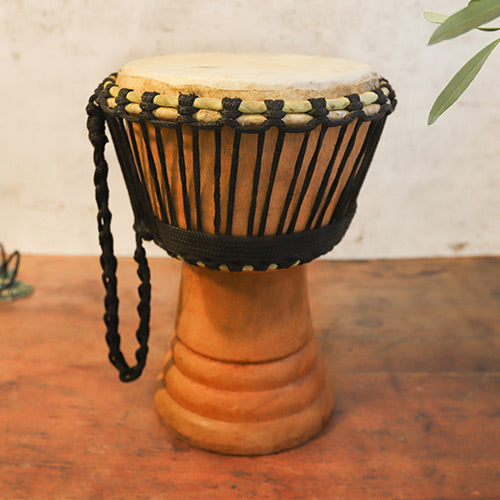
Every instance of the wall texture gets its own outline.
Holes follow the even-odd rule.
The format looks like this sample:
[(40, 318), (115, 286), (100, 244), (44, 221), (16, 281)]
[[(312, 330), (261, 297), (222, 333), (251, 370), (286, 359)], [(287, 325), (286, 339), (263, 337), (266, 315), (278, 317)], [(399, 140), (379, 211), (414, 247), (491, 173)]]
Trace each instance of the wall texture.
[[(390, 80), (398, 93), (399, 107), (389, 121), (360, 198), (357, 217), (343, 243), (332, 255), (343, 258), (489, 254), (500, 254), (500, 119), (497, 86), (500, 76), (499, 54), (495, 53), (463, 100), (430, 129), (425, 123), (432, 101), (455, 71), (491, 37), (479, 32), (469, 34), (466, 40), (455, 40), (433, 47), (425, 47), (433, 28), (422, 19), (423, 10), (450, 12), (466, 3), (453, 0), (386, 0), (382, 3), (368, 0), (156, 0), (109, 0), (102, 2), (95, 0), (2, 0), (0, 7), (0, 42), (2, 131), (0, 135), (0, 239), (10, 251), (17, 248), (26, 253), (96, 254), (98, 250), (93, 195), (91, 150), (86, 137), (84, 108), (89, 94), (103, 77), (131, 59), (165, 53), (194, 51), (285, 52), (328, 55), (365, 61)], [(116, 164), (112, 161), (111, 190), (116, 252), (127, 255), (132, 249), (131, 213)]]

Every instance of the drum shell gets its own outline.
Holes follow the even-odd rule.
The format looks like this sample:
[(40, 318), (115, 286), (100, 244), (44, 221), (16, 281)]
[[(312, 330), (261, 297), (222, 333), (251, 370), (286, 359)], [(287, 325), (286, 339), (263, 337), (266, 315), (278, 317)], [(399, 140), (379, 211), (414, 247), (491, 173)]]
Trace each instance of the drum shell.
[[(166, 128), (146, 122), (130, 124), (127, 128), (128, 140), (138, 147), (131, 149), (137, 171), (147, 193), (154, 215), (165, 222), (183, 228), (215, 234), (229, 234), (235, 236), (276, 235), (325, 226), (331, 223), (335, 208), (354, 168), (360, 169), (363, 162), (359, 161), (370, 123), (354, 121), (342, 127), (317, 127), (309, 132), (282, 132), (276, 127), (260, 133), (240, 132), (226, 125), (218, 130), (198, 128), (185, 124), (177, 128)], [(217, 167), (216, 134), (220, 134), (220, 175), (217, 181)], [(281, 152), (277, 152), (280, 133), (282, 137)], [(259, 161), (259, 141), (262, 141), (262, 154)], [(230, 201), (233, 182), (234, 202)], [(331, 191), (333, 183), (337, 183), (332, 196)], [(340, 167), (343, 171), (336, 179)], [(303, 158), (300, 162), (302, 148)]]

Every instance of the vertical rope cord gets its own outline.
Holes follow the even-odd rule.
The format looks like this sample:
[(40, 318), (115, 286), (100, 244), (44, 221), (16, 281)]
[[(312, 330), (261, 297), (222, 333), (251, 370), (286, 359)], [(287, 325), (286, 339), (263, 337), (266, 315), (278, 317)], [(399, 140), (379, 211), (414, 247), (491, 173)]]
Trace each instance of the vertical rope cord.
[(182, 124), (177, 126), (176, 125), (176, 129), (178, 152), (178, 157), (179, 171), (181, 180), (182, 188), (182, 192), (184, 211), (186, 226), (187, 229), (191, 229), (191, 213), (190, 209), (188, 192), (187, 187), (186, 171), (186, 167), (184, 151)]
[(167, 221), (167, 216), (164, 202), (159, 182), (156, 166), (151, 147), (149, 134), (146, 123), (142, 119), (140, 122), (141, 129), (143, 136), (143, 140), (145, 144), (147, 157), (150, 171), (152, 176), (156, 196), (162, 219)]
[(345, 210), (349, 202), (349, 197), (353, 189), (360, 164), (365, 155), (370, 139), (370, 132), (371, 128), (370, 127), (366, 134), (358, 154), (355, 160), (351, 171), (341, 193), (329, 223), (331, 223), (335, 218), (340, 217), (345, 213)]
[(280, 129), (276, 142), (275, 149), (271, 166), (271, 170), (267, 188), (266, 196), (263, 208), (261, 217), (259, 230), (258, 235), (261, 236), (265, 234), (265, 230), (271, 199), (273, 189), (276, 175), (280, 159), (285, 136), (285, 132)]
[(259, 186), (263, 152), (264, 148), (265, 132), (259, 132), (258, 137), (256, 159), (253, 179), (251, 201), (247, 229), (247, 236), (251, 237), (253, 234), (258, 192)]
[(177, 226), (177, 220), (173, 203), (169, 180), (168, 178), (165, 154), (163, 146), (163, 140), (161, 130), (159, 126), (155, 125), (155, 132), (157, 149), (161, 167), (165, 188), (170, 218), (170, 223)]
[(202, 225), (202, 214), (201, 207), (202, 209), (200, 179), (201, 175), (200, 168), (199, 140), (199, 132), (197, 128), (193, 126), (192, 131), (192, 155), (193, 167), (194, 187), (195, 193), (196, 215), (196, 230), (201, 231), (203, 230)]
[(236, 195), (236, 185), (238, 168), (239, 154), (240, 143), (241, 135), (241, 131), (235, 129), (234, 134), (232, 157), (230, 174), (229, 183), (229, 187), (227, 211), (227, 220), (225, 232), (227, 234), (231, 234), (233, 221), (235, 197)]
[(278, 236), (283, 233), (283, 230), (286, 220), (295, 189), (302, 166), (310, 135), (310, 131), (306, 131), (304, 135), (297, 159), (295, 165), (294, 170), (290, 184), (287, 193), (285, 200), (283, 209), (278, 226), (277, 231)]
[(386, 121), (386, 117), (379, 120), (371, 122), (367, 134), (364, 147), (365, 153), (360, 166), (357, 171), (352, 187), (349, 191), (349, 197), (343, 211), (344, 214), (348, 212), (352, 203), (352, 200), (356, 200), (358, 196), (375, 152)]
[(135, 380), (141, 375), (147, 359), (149, 331), (151, 289), (150, 284), (150, 273), (144, 249), (142, 245), (142, 237), (136, 233), (136, 250), (134, 254), (134, 259), (138, 265), (137, 272), (141, 282), (138, 289), (140, 300), (137, 308), (140, 319), (136, 334), (139, 346), (135, 354), (137, 363), (133, 366), (128, 365), (120, 348), (121, 337), (118, 332), (119, 319), (118, 314), (119, 300), (117, 294), (117, 279), (116, 275), (117, 263), (113, 248), (113, 239), (110, 226), (111, 222), (111, 213), (108, 206), (109, 192), (107, 181), (108, 166), (104, 156), (105, 145), (108, 141), (105, 132), (105, 122), (104, 113), (95, 101), (102, 89), (102, 84), (91, 97), (86, 109), (88, 115), (87, 124), (90, 141), (94, 148), (93, 156), (95, 165), (94, 182), (96, 190), (96, 199), (98, 210), (97, 218), (100, 244), (102, 251), (100, 262), (103, 270), (102, 279), (105, 289), (105, 309), (104, 320), (107, 329), (105, 338), (109, 348), (109, 358), (111, 362), (118, 370), (122, 381), (127, 382)]
[(106, 124), (114, 143), (119, 165), (125, 180), (135, 219), (142, 219), (146, 210), (150, 208), (146, 203), (142, 187), (134, 161), (127, 134), (123, 123), (123, 119), (116, 117), (106, 116)]
[(145, 190), (147, 191), (147, 186), (144, 173), (144, 169), (143, 169), (138, 148), (137, 141), (134, 128), (132, 122), (126, 121), (130, 140), (132, 144), (133, 156), (135, 161), (138, 172), (139, 172), (140, 180)]
[[(331, 173), (340, 149), (346, 131), (346, 127), (344, 124), (340, 129), (333, 151), (323, 177), (321, 184), (319, 188), (308, 220), (305, 229), (307, 230), (311, 229), (315, 216), (316, 216), (324, 196), (328, 183), (330, 179)], [(336, 179), (338, 184), (338, 179), (334, 178), (334, 183)]]
[(318, 138), (314, 152), (309, 164), (303, 183), (295, 209), (289, 226), (286, 233), (290, 233), (294, 231), (301, 207), (305, 197), (314, 172), (324, 137), (326, 133), (327, 129), (327, 125), (322, 125), (319, 133)]
[(214, 171), (214, 210), (215, 208), (214, 217), (214, 230), (215, 234), (220, 234), (221, 216), (221, 209), (220, 205), (221, 197), (220, 189), (221, 167), (221, 129), (216, 127), (215, 131), (215, 148)]
[[(327, 211), (337, 190), (337, 188), (343, 173), (349, 157), (354, 147), (359, 129), (361, 125), (361, 121), (357, 119), (347, 145), (338, 168), (333, 182), (329, 189), (322, 209), (316, 223), (316, 228), (320, 227)], [(335, 208), (333, 214), (336, 214)]]

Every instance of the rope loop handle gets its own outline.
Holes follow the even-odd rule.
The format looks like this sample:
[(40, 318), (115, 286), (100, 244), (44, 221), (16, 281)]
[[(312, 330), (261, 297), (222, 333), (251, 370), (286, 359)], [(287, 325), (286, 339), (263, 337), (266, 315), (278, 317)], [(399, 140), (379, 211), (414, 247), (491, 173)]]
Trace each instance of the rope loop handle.
[(108, 172), (108, 166), (104, 154), (105, 146), (108, 141), (105, 131), (105, 114), (95, 101), (104, 88), (102, 83), (90, 98), (86, 109), (88, 117), (87, 126), (90, 141), (93, 145), (95, 170), (94, 175), (95, 193), (98, 211), (97, 217), (99, 236), (99, 241), (102, 251), (100, 259), (102, 270), (102, 279), (105, 290), (105, 309), (104, 320), (106, 327), (105, 339), (109, 348), (109, 360), (118, 369), (120, 381), (129, 382), (139, 378), (145, 366), (148, 352), (151, 289), (150, 280), (150, 272), (145, 251), (142, 244), (143, 236), (136, 231), (136, 249), (134, 255), (134, 259), (138, 265), (137, 272), (140, 282), (138, 292), (140, 300), (137, 309), (139, 316), (139, 325), (136, 332), (136, 337), (140, 347), (135, 351), (136, 365), (130, 366), (127, 362), (120, 348), (121, 338), (118, 331), (119, 319), (118, 311), (119, 307), (119, 301), (117, 293), (117, 260), (114, 254), (113, 239), (111, 231), (111, 213), (108, 206), (109, 192), (107, 180)]

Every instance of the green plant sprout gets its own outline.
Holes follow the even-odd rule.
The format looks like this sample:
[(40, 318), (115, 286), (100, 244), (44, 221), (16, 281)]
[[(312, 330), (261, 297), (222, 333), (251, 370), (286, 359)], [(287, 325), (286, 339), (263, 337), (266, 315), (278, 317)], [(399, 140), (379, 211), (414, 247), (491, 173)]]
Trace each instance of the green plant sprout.
[[(458, 37), (474, 29), (489, 32), (499, 31), (498, 27), (486, 27), (482, 25), (500, 17), (500, 0), (471, 0), (466, 7), (449, 16), (431, 12), (425, 12), (424, 16), (429, 22), (439, 24), (429, 40), (428, 45), (432, 45), (442, 41)], [(495, 47), (500, 43), (500, 37), (483, 48), (468, 61), (455, 75), (439, 95), (431, 108), (428, 119), (428, 125), (432, 125), (442, 114), (458, 100), (474, 79)]]

